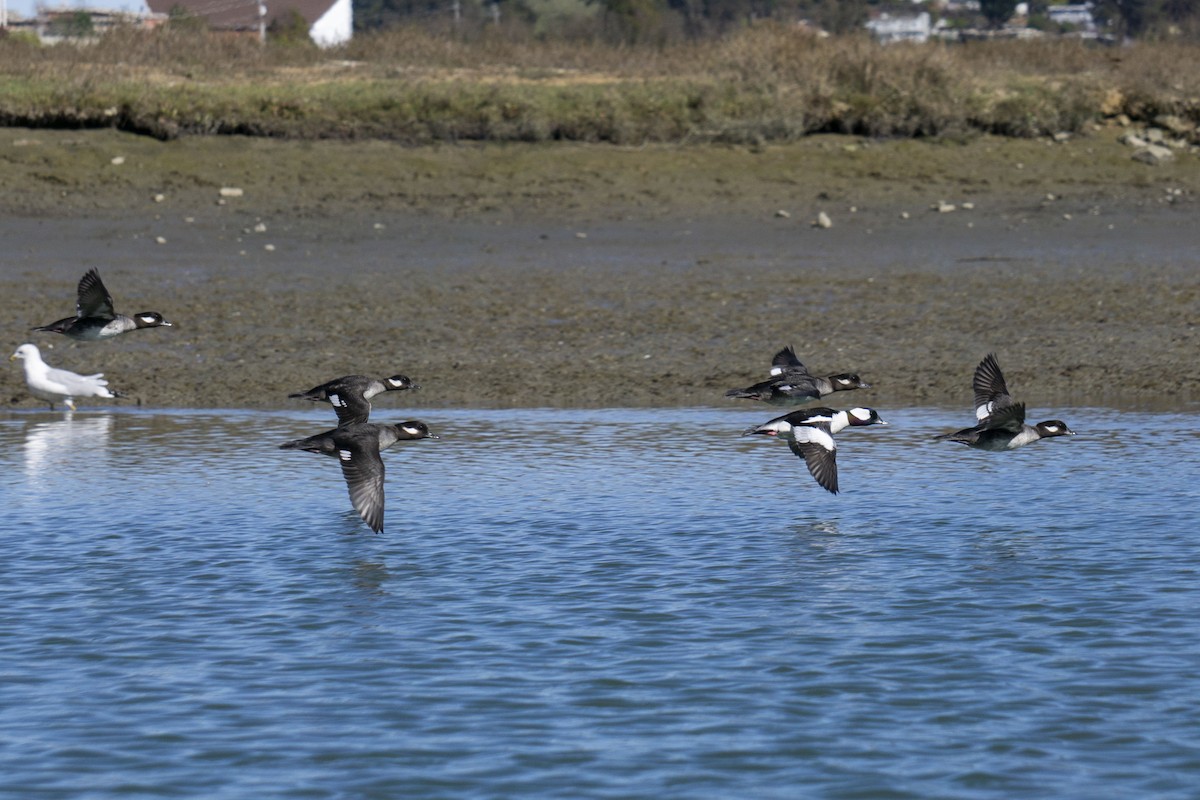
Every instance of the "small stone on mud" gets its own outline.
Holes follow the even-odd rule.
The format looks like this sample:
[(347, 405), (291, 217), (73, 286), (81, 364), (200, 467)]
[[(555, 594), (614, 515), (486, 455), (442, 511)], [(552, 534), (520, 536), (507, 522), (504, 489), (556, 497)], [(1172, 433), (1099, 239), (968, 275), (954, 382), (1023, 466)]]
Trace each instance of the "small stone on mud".
[(1151, 144), (1137, 150), (1132, 154), (1132, 158), (1137, 161), (1151, 165), (1157, 165), (1174, 159), (1174, 154), (1169, 148), (1159, 145)]

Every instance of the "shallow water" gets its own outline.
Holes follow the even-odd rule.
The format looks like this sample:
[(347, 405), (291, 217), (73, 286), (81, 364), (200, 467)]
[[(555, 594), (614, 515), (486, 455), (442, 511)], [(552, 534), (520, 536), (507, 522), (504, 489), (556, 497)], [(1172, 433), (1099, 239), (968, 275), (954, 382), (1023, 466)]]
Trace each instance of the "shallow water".
[[(327, 411), (18, 413), (0, 417), (5, 513), (0, 525), (0, 790), (13, 797), (680, 797), (830, 798), (1195, 797), (1200, 783), (1200, 598), (1195, 514), (1200, 500), (1200, 429), (1198, 415), (1055, 409), (1079, 434), (996, 456), (928, 438), (967, 423), (961, 410), (884, 410), (890, 425), (839, 434), (841, 496), (824, 493), (782, 443), (737, 436), (773, 414), (744, 409), (429, 411), (421, 415), (443, 439), (402, 444), (387, 452), (387, 532), (375, 536), (356, 518), (334, 459), (275, 449), (279, 442), (330, 427)], [(405, 416), (377, 408), (379, 421)]]

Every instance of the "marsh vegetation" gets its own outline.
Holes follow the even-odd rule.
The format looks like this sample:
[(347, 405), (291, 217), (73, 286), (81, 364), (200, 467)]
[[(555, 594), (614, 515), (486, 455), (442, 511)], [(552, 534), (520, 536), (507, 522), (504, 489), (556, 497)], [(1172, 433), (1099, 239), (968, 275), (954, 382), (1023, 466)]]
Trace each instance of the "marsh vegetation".
[(0, 124), (31, 127), (113, 127), (166, 139), (196, 134), (235, 134), (306, 139), (385, 139), (411, 145), (444, 141), (569, 141), (629, 144), (672, 142), (786, 143), (816, 133), (850, 133), (874, 137), (960, 137), (983, 133), (1022, 137), (1077, 131), (1098, 120), (1123, 114), (1136, 121), (1167, 115), (1200, 121), (1200, 99), (1194, 91), (1200, 71), (1200, 48), (1186, 43), (1137, 43), (1120, 48), (1100, 47), (1069, 40), (988, 42), (884, 47), (858, 36), (822, 38), (793, 25), (753, 25), (720, 37), (653, 44), (619, 44), (597, 39), (550, 39), (492, 31), (465, 38), (409, 26), (362, 34), (345, 45), (323, 51), (288, 36), (262, 47), (255, 39), (222, 36), (192, 27), (168, 25), (156, 31), (114, 30), (86, 45), (43, 46), (14, 36), (0, 40)]

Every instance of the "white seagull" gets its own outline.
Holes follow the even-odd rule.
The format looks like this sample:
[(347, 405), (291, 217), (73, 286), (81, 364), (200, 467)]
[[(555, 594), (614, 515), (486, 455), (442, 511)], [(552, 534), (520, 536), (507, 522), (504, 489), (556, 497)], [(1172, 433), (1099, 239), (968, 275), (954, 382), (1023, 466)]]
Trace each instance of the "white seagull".
[(76, 407), (73, 399), (90, 397), (115, 398), (122, 396), (108, 389), (102, 373), (85, 376), (49, 366), (42, 358), (39, 350), (35, 345), (27, 343), (17, 348), (9, 360), (22, 359), (27, 387), (34, 396), (48, 402), (52, 411), (56, 402), (62, 402), (73, 411)]

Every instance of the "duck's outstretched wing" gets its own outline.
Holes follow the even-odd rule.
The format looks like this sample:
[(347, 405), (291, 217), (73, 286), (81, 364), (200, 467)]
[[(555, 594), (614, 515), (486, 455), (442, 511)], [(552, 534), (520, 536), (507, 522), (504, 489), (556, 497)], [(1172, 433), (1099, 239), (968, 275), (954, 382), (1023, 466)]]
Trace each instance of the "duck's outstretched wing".
[(803, 362), (796, 356), (793, 347), (789, 345), (781, 350), (773, 357), (771, 370), (769, 374), (773, 377), (786, 377), (790, 378), (810, 375), (809, 371)]
[(330, 402), (338, 419), (339, 427), (368, 421), (372, 407), (370, 402), (364, 396), (372, 381), (367, 376), (349, 375), (332, 380), (303, 392), (288, 394), (289, 398), (300, 398), (316, 402)]
[(328, 399), (338, 417), (339, 428), (351, 424), (368, 422), (373, 405), (357, 391), (334, 390), (329, 393)]
[(793, 428), (792, 437), (788, 439), (789, 448), (798, 456), (803, 458), (810, 473), (819, 485), (835, 495), (839, 492), (836, 460), (836, 444), (827, 426), (802, 427)]
[(356, 441), (339, 447), (337, 453), (352, 504), (363, 520), (374, 532), (379, 533), (383, 530), (385, 501), (384, 494), (384, 481), (385, 471), (377, 439), (368, 439), (362, 442)]
[(989, 430), (1005, 430), (1014, 433), (1019, 433), (1024, 426), (1026, 409), (1024, 402), (1001, 407), (980, 421), (976, 428), (981, 432)]
[(976, 419), (981, 421), (1013, 403), (997, 360), (994, 354), (989, 353), (976, 368), (972, 384)]
[(115, 317), (115, 312), (112, 299), (100, 278), (98, 272), (93, 268), (83, 275), (78, 284), (76, 305), (78, 318), (93, 317), (111, 319)]

